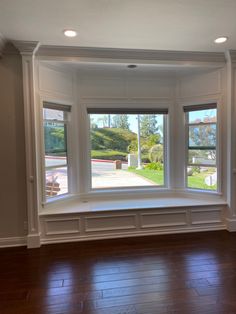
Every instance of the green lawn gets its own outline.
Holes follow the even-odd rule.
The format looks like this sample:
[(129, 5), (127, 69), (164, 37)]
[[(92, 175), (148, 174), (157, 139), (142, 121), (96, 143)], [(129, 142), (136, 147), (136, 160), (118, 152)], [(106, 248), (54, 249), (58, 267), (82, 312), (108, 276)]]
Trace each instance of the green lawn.
[(163, 171), (159, 171), (146, 169), (136, 170), (138, 169), (128, 169), (129, 172), (132, 172), (144, 177), (157, 184), (158, 185), (164, 185), (164, 175)]
[[(188, 187), (191, 188), (201, 189), (208, 190), (216, 190), (217, 186), (216, 185), (212, 186), (209, 186), (205, 184), (205, 177), (211, 174), (213, 174), (209, 172), (205, 172), (201, 173), (195, 173), (191, 176), (188, 176)], [(138, 169), (128, 169), (129, 172), (132, 172), (144, 177), (150, 180), (158, 185), (164, 185), (164, 173), (163, 171), (159, 171), (146, 169), (136, 170)]]
[(217, 189), (217, 185), (209, 186), (205, 184), (205, 178), (210, 175), (212, 174), (212, 172), (206, 171), (207, 172), (195, 173), (191, 176), (188, 176), (188, 187), (190, 188), (194, 188), (208, 190), (215, 190)]
[(95, 159), (110, 160), (126, 160), (127, 154), (127, 153), (111, 150), (91, 150), (91, 158)]

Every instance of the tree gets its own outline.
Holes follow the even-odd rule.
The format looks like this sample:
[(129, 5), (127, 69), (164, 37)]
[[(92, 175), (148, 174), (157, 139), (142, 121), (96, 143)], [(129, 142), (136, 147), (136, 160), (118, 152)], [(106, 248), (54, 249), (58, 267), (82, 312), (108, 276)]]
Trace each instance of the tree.
[(98, 127), (97, 123), (96, 123), (94, 118), (90, 118), (90, 128), (93, 129), (97, 129)]
[(66, 152), (66, 130), (65, 126), (53, 125), (46, 122), (44, 125), (44, 135), (45, 149), (46, 153), (54, 153), (59, 152), (61, 153)]
[(152, 134), (147, 138), (145, 142), (146, 142), (146, 145), (150, 148), (155, 145), (160, 143), (161, 141), (161, 136), (158, 132), (157, 134)]
[(117, 128), (119, 128), (129, 130), (129, 128), (128, 115), (126, 114), (118, 114), (114, 116), (113, 119), (112, 127)]
[(102, 124), (102, 126), (103, 128), (108, 126), (108, 116), (107, 115), (103, 115), (97, 119), (98, 123), (101, 122)]
[(150, 135), (155, 134), (158, 130), (159, 129), (157, 125), (156, 116), (157, 115), (149, 114), (151, 115), (145, 114), (140, 116), (140, 130), (141, 136), (146, 138), (147, 137)]
[[(189, 127), (189, 146), (196, 147), (196, 151), (199, 147), (215, 147), (216, 145), (216, 125), (214, 124), (200, 124), (202, 125)], [(208, 158), (209, 155), (212, 160), (216, 160), (216, 152), (214, 148), (212, 149), (214, 150), (208, 149), (202, 150), (197, 154), (195, 151), (195, 155), (199, 155), (199, 157), (206, 158)], [(205, 117), (204, 119), (204, 123), (208, 123), (215, 122), (215, 117), (209, 118), (211, 117)], [(194, 122), (194, 123), (198, 123), (200, 122), (197, 118)], [(191, 153), (190, 156), (192, 155)]]

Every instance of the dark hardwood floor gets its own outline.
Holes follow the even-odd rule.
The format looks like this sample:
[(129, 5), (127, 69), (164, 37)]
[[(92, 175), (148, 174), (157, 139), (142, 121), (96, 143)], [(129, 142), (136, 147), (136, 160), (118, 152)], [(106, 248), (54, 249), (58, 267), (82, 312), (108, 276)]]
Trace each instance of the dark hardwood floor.
[(199, 313), (236, 313), (236, 233), (229, 233), (225, 231), (172, 235), (77, 243), (61, 244), (43, 246), (39, 249), (28, 250), (24, 248), (9, 248), (0, 250), (0, 314), (6, 314), (53, 314), (72, 314), (76, 313), (107, 314), (116, 314)]

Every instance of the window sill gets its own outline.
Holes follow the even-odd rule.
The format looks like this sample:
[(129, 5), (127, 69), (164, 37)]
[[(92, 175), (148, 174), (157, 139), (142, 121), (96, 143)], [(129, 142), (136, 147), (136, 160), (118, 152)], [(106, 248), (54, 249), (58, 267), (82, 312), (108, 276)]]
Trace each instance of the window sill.
[(69, 199), (59, 202), (48, 204), (41, 210), (39, 214), (40, 216), (56, 214), (90, 213), (98, 212), (102, 212), (147, 209), (162, 209), (186, 207), (192, 207), (221, 205), (225, 205), (228, 203), (218, 194), (212, 195), (206, 195), (202, 193), (192, 193), (192, 191), (186, 191), (181, 193), (173, 192), (166, 193), (158, 196), (140, 197), (124, 197), (119, 199), (117, 198), (94, 198), (87, 200), (81, 200), (77, 198)]

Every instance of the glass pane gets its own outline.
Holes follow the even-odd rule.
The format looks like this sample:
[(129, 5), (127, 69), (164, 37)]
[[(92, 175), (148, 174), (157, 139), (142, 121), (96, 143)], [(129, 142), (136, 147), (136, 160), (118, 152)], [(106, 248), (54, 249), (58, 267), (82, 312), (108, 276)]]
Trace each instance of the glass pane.
[(66, 126), (67, 125), (54, 122), (50, 122), (46, 121), (44, 123), (44, 138), (45, 150), (45, 154), (48, 155), (55, 156), (53, 155), (62, 156), (66, 156), (67, 150), (66, 133)]
[(187, 169), (187, 184), (188, 188), (200, 189), (205, 190), (217, 190), (217, 171), (216, 167), (205, 167), (189, 166)]
[(216, 165), (216, 150), (189, 150), (188, 153), (188, 163), (191, 164), (195, 164), (212, 165)]
[(206, 110), (192, 111), (188, 113), (188, 119), (189, 123), (203, 123), (216, 122), (217, 120), (217, 110), (215, 109), (210, 109)]
[(46, 181), (46, 185), (45, 187), (46, 193), (46, 198), (50, 197), (63, 194), (68, 193), (68, 185), (67, 162), (67, 140), (66, 142), (67, 134), (67, 126), (63, 123), (44, 121), (44, 133), (45, 155)]
[(67, 167), (61, 167), (59, 168), (55, 168), (47, 170), (46, 171), (46, 197), (48, 198), (54, 196), (63, 194), (68, 193), (68, 171)]
[(147, 114), (143, 115), (131, 114), (90, 114), (91, 161), (92, 177), (92, 188), (105, 188), (124, 187), (164, 185), (164, 163), (163, 138), (164, 114)]
[(45, 108), (43, 108), (43, 119), (46, 120), (54, 120), (63, 121), (64, 119), (64, 111), (60, 110), (51, 109)]
[(192, 147), (196, 147), (196, 148), (201, 146), (206, 147), (215, 147), (216, 145), (216, 125), (214, 124), (212, 125), (205, 125), (193, 126), (189, 126), (189, 146)]
[(49, 155), (45, 155), (45, 167), (55, 167), (66, 166), (67, 164), (67, 157), (65, 156)]

